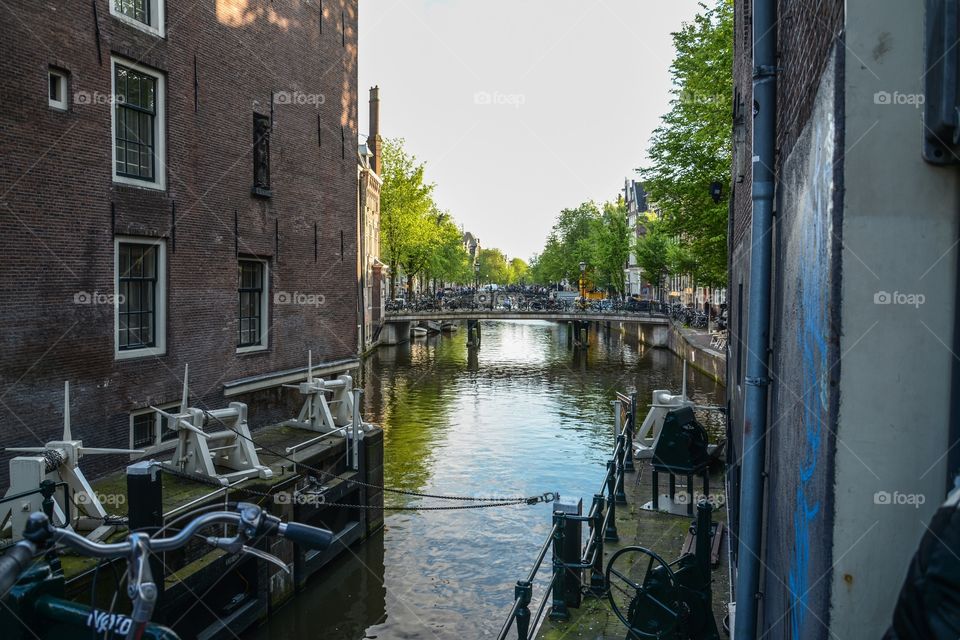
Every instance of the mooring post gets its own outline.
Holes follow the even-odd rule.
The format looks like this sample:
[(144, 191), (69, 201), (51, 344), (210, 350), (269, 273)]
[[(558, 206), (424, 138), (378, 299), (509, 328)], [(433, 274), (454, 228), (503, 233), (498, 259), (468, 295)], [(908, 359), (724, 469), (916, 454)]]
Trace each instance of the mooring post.
[(697, 514), (695, 538), (695, 553), (696, 559), (701, 571), (703, 578), (708, 580), (711, 572), (711, 551), (712, 509), (710, 505), (706, 500), (701, 500), (697, 506)]
[[(131, 532), (137, 531), (152, 532), (163, 526), (164, 520), (162, 500), (163, 496), (161, 467), (156, 461), (142, 461), (127, 466), (126, 473), (127, 494), (129, 507), (128, 520), (128, 527)], [(155, 580), (159, 597), (164, 594), (164, 565), (159, 554), (150, 554), (150, 568)]]
[(611, 542), (615, 542), (619, 540), (619, 536), (616, 526), (616, 519), (615, 484), (616, 480), (615, 475), (615, 464), (612, 460), (607, 462), (607, 476), (606, 485), (607, 495), (605, 501), (608, 508), (608, 523), (604, 535), (606, 541)]
[(565, 565), (563, 559), (564, 530), (566, 525), (566, 514), (561, 511), (555, 511), (553, 518), (554, 527), (553, 544), (552, 608), (549, 616), (551, 620), (569, 620), (569, 613), (566, 602), (565, 585)]
[(599, 597), (605, 595), (606, 587), (603, 570), (604, 554), (604, 534), (603, 528), (604, 516), (603, 512), (604, 506), (604, 498), (602, 494), (594, 494), (592, 510), (594, 514), (591, 524), (593, 535), (594, 545), (590, 581), (590, 590), (593, 595)]
[(625, 437), (622, 435), (617, 435), (617, 441), (620, 449), (616, 459), (616, 486), (615, 501), (619, 504), (627, 504), (625, 493), (624, 482), (624, 470), (625, 472), (624, 461), (625, 453), (624, 449), (626, 445)]
[(531, 615), (529, 608), (532, 598), (532, 583), (520, 579), (515, 586), (515, 599), (519, 600), (519, 604), (515, 616), (518, 640), (528, 640)]
[(567, 346), (568, 350), (573, 348), (573, 336), (575, 324), (569, 321), (566, 323), (567, 329)]

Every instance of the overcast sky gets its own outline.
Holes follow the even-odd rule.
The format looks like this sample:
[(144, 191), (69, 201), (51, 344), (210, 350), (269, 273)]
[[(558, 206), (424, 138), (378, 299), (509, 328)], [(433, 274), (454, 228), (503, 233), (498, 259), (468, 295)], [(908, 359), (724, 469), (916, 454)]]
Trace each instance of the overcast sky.
[(427, 163), (427, 178), (436, 184), (435, 200), (488, 247), (499, 247), (510, 257), (528, 258), (540, 249), (559, 210), (590, 200), (613, 200), (635, 168), (644, 164), (649, 136), (668, 107), (670, 85), (668, 71), (672, 56), (671, 32), (693, 17), (698, 7), (696, 0), (363, 0), (360, 4), (359, 76), (361, 97), (360, 132), (368, 133), (367, 90), (375, 84), (381, 87), (381, 135), (406, 139), (406, 149)]

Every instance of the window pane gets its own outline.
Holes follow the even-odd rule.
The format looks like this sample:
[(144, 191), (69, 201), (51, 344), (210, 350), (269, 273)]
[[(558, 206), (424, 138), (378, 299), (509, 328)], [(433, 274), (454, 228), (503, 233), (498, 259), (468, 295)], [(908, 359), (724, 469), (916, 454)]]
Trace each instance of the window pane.
[(261, 329), (263, 320), (261, 307), (265, 268), (264, 263), (259, 261), (245, 260), (238, 263), (238, 313), (238, 346), (245, 346), (259, 345), (263, 342)]
[(118, 308), (119, 318), (119, 328), (118, 343), (121, 349), (130, 349), (154, 346), (155, 342), (156, 282), (157, 276), (157, 246), (134, 243), (122, 243), (119, 248), (118, 260), (121, 267), (117, 289), (124, 297)]
[(133, 447), (140, 448), (153, 445), (155, 437), (154, 434), (155, 416), (152, 412), (134, 416), (133, 422)]

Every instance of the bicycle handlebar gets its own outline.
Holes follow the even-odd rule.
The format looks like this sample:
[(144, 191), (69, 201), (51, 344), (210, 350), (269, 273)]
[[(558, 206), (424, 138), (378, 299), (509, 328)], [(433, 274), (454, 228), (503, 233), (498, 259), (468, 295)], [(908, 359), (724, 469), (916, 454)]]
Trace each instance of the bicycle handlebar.
[(202, 515), (192, 520), (178, 534), (168, 537), (149, 537), (143, 534), (133, 533), (122, 543), (98, 543), (67, 529), (53, 527), (45, 515), (38, 512), (30, 516), (25, 532), (29, 539), (19, 542), (0, 558), (0, 596), (4, 595), (16, 582), (37, 553), (37, 546), (50, 541), (64, 545), (90, 557), (105, 559), (132, 558), (138, 542), (151, 552), (163, 552), (176, 550), (186, 545), (200, 529), (217, 524), (233, 525), (237, 527), (237, 535), (231, 539), (211, 539), (231, 543), (240, 549), (246, 540), (262, 536), (279, 535), (304, 546), (322, 551), (331, 544), (334, 535), (330, 531), (299, 523), (284, 523), (254, 504), (240, 503), (235, 512), (215, 512)]
[(309, 548), (320, 550), (326, 549), (332, 543), (333, 535), (331, 531), (297, 523), (293, 522), (290, 523), (281, 523), (279, 526), (279, 533), (288, 539)]
[(0, 559), (0, 597), (5, 596), (30, 564), (37, 550), (35, 544), (25, 540), (17, 543), (4, 555)]

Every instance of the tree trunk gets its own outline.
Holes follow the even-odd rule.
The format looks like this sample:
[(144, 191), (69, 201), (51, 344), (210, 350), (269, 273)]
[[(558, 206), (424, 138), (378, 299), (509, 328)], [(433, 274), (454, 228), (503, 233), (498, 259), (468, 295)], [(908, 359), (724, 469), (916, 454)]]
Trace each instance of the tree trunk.
[(389, 266), (390, 270), (389, 289), (389, 296), (391, 301), (395, 299), (395, 286), (397, 270), (397, 265), (395, 262), (391, 262)]

